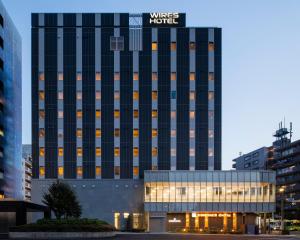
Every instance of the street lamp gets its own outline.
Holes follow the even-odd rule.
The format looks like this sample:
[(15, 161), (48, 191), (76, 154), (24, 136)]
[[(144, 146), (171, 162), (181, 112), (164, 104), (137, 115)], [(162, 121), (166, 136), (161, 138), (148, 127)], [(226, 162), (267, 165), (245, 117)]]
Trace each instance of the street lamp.
[(285, 187), (281, 187), (279, 188), (279, 192), (281, 195), (281, 230), (283, 233), (284, 229), (284, 194), (283, 194), (285, 189), (283, 188)]

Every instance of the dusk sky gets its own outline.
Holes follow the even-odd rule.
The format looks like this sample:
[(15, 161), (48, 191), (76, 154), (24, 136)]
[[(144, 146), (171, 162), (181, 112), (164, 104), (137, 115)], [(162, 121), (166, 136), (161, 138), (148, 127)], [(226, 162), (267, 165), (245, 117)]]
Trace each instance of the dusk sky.
[(172, 0), (126, 0), (39, 0), (2, 0), (22, 37), (23, 44), (23, 143), (31, 143), (31, 20), (31, 12), (129, 12), (133, 13), (146, 12), (185, 12), (187, 16), (187, 26), (207, 27), (212, 26), (223, 28), (222, 52), (223, 56), (222, 61), (223, 100), (222, 115), (223, 133), (222, 169), (231, 169), (232, 159), (238, 156), (239, 152), (245, 153), (259, 147), (270, 145), (273, 139), (272, 135), (278, 127), (278, 123), (285, 118), (287, 123), (291, 121), (294, 123), (294, 129), (293, 140), (300, 139), (300, 30), (300, 1), (296, 0), (263, 0), (242, 1), (238, 0), (196, 0), (192, 1)]

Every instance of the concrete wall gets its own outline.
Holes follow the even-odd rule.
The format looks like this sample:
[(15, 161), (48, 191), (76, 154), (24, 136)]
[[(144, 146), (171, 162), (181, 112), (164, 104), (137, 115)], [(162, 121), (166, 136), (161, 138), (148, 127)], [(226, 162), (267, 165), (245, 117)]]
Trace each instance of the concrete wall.
[[(84, 179), (80, 180), (62, 180), (69, 184), (75, 191), (82, 206), (82, 217), (97, 218), (108, 222), (114, 225), (114, 212), (118, 212), (122, 214), (125, 212), (132, 213), (142, 213), (144, 207), (143, 203), (144, 195), (143, 197), (144, 189), (143, 181), (139, 180), (127, 179), (114, 180), (106, 179), (95, 179), (91, 180)], [(36, 179), (32, 179), (32, 201), (36, 203), (41, 203), (43, 193), (47, 191), (48, 188), (54, 180), (44, 179), (45, 180)], [(33, 219), (41, 218), (41, 215), (34, 214)]]

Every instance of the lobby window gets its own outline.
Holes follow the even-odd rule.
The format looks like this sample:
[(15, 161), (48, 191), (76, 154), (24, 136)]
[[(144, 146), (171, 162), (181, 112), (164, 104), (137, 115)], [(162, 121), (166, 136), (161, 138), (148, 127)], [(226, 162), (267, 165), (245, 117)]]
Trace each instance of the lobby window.
[(44, 119), (45, 117), (45, 111), (43, 110), (39, 110), (39, 117), (40, 119)]
[(174, 157), (176, 156), (176, 149), (175, 148), (171, 148), (171, 156)]
[(77, 169), (77, 177), (82, 177), (83, 173), (83, 170), (81, 166), (78, 166)]
[(63, 78), (63, 73), (59, 72), (61, 73), (58, 73), (58, 79), (59, 81), (63, 81), (64, 77)]
[(152, 118), (157, 118), (158, 114), (157, 110), (152, 110)]
[(115, 110), (114, 113), (114, 118), (120, 118), (120, 110)]
[(96, 131), (95, 136), (96, 134), (96, 138), (100, 138), (101, 136), (101, 129), (97, 128)]
[(123, 51), (124, 49), (124, 37), (120, 37), (122, 36), (118, 37), (112, 36), (110, 38), (110, 50), (113, 51)]
[(96, 77), (96, 81), (100, 81), (101, 79), (101, 73), (100, 72), (96, 72), (95, 79)]
[(98, 177), (101, 176), (101, 166), (96, 166), (96, 170), (95, 168), (96, 172), (96, 176)]
[(176, 118), (176, 111), (171, 111), (171, 118), (174, 119)]
[(45, 99), (45, 95), (44, 91), (39, 91), (39, 100), (44, 100)]
[(189, 45), (189, 49), (192, 50), (196, 50), (196, 43), (194, 42), (190, 42)]
[(114, 155), (115, 157), (119, 157), (120, 155), (120, 148), (119, 147), (115, 147), (114, 150)]
[(213, 157), (214, 155), (214, 150), (211, 148), (209, 148), (208, 151), (208, 155), (209, 157)]
[(139, 113), (138, 110), (134, 110), (133, 112), (133, 116), (134, 118), (138, 118), (139, 117)]
[(100, 91), (96, 91), (96, 99), (99, 100), (101, 99), (101, 92)]
[(136, 72), (134, 72), (133, 75), (133, 79), (134, 81), (138, 81), (139, 79), (139, 74)]
[(190, 130), (189, 134), (190, 136), (190, 138), (195, 138), (195, 130)]
[(138, 100), (139, 98), (139, 92), (137, 91), (133, 91), (133, 100)]
[(63, 93), (64, 92), (60, 91), (58, 93), (58, 98), (59, 100), (63, 100)]
[(152, 51), (157, 51), (158, 50), (158, 46), (157, 42), (152, 42)]
[(82, 110), (77, 110), (77, 118), (82, 118)]
[(133, 131), (133, 137), (135, 137), (135, 138), (139, 136), (139, 130), (135, 128)]
[(214, 79), (214, 73), (213, 72), (209, 72), (208, 76), (208, 80), (211, 81), (215, 80)]
[(44, 157), (45, 155), (45, 151), (44, 147), (40, 147), (39, 150), (39, 155), (40, 157)]
[(40, 138), (45, 137), (45, 129), (44, 128), (40, 128), (39, 131), (39, 137), (42, 137)]
[(157, 147), (152, 147), (152, 157), (157, 157), (158, 152)]
[(210, 91), (209, 93), (208, 91), (208, 100), (213, 100), (214, 98), (214, 92)]
[(195, 100), (195, 93), (196, 92), (192, 91), (190, 93), (190, 100)]
[(195, 73), (193, 72), (192, 71), (189, 75), (190, 82), (191, 81), (195, 81)]
[(157, 129), (152, 129), (152, 137), (157, 137), (158, 133)]
[(63, 156), (63, 149), (64, 148), (60, 147), (58, 149), (58, 156), (61, 157)]
[(152, 81), (157, 81), (158, 80), (158, 76), (157, 72), (153, 72), (152, 75)]
[(170, 49), (171, 51), (175, 51), (176, 49), (176, 42), (171, 42)]
[(214, 131), (213, 130), (209, 130), (208, 132), (208, 136), (209, 138), (213, 138), (214, 136)]
[(44, 81), (45, 79), (45, 74), (42, 72), (40, 72), (39, 75), (39, 79), (40, 81)]
[(139, 167), (138, 166), (134, 166), (133, 169), (133, 174), (134, 176), (138, 176), (139, 174)]
[(83, 151), (81, 147), (78, 147), (77, 150), (77, 157), (82, 157), (83, 155)]
[(80, 91), (81, 92), (77, 92), (76, 97), (77, 95), (77, 100), (82, 100), (82, 92)]
[(96, 157), (100, 157), (102, 152), (101, 153), (101, 148), (100, 147), (96, 147)]
[(58, 129), (58, 138), (63, 138), (63, 129)]
[(121, 129), (117, 128), (114, 130), (114, 136), (116, 137), (120, 137), (120, 130)]
[(133, 155), (134, 157), (138, 157), (139, 153), (139, 151), (138, 147), (134, 147), (133, 150)]
[(176, 80), (176, 74), (177, 73), (173, 72), (171, 74), (171, 80), (174, 81)]
[(96, 118), (101, 118), (101, 110), (96, 110)]
[(119, 72), (115, 72), (114, 75), (114, 79), (115, 81), (119, 81), (120, 79), (120, 73)]
[(209, 52), (210, 51), (214, 51), (214, 43), (213, 42), (209, 42), (208, 47)]
[(80, 128), (79, 127), (76, 131), (76, 135), (78, 138), (82, 138), (82, 129)]
[(194, 119), (195, 117), (195, 111), (190, 111), (190, 119)]
[(44, 177), (45, 175), (45, 167), (41, 166), (40, 168), (39, 166), (39, 173), (40, 177)]
[(65, 113), (61, 110), (59, 110), (58, 113), (58, 118), (63, 118), (63, 113)]
[(82, 79), (82, 73), (81, 72), (77, 72), (76, 77), (77, 81), (81, 81)]
[(157, 92), (158, 91), (152, 91), (152, 101), (153, 101), (157, 100), (158, 97)]
[(59, 166), (58, 169), (58, 176), (61, 177), (63, 176), (64, 172), (64, 168), (61, 166)]
[(189, 151), (189, 155), (193, 157), (195, 156), (195, 149), (193, 148), (192, 147)]
[(115, 165), (114, 170), (115, 175), (120, 175), (120, 166), (116, 166)]
[(114, 94), (114, 98), (115, 100), (119, 100), (120, 99), (120, 95), (119, 91), (115, 91)]

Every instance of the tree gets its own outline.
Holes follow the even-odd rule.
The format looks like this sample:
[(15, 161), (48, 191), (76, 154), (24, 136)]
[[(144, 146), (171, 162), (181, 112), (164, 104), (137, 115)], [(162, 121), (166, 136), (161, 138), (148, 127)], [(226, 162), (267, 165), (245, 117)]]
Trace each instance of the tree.
[(78, 201), (76, 195), (69, 185), (65, 183), (58, 181), (55, 182), (49, 187), (48, 192), (43, 195), (43, 199), (42, 202), (50, 208), (50, 210), (54, 212), (56, 219), (67, 218), (79, 218), (81, 215), (81, 206)]

